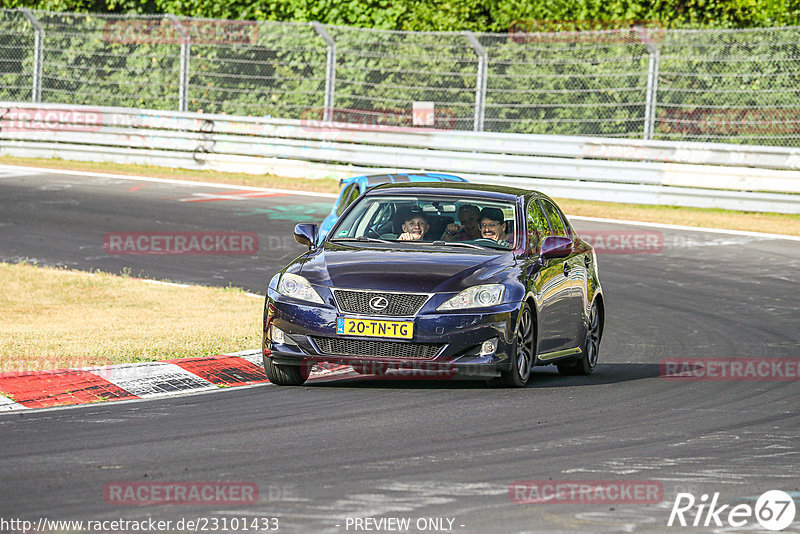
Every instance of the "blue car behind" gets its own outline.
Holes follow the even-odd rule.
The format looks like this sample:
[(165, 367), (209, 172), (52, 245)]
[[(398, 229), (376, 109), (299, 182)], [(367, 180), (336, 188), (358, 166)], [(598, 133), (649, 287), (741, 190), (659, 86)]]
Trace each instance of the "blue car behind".
[(400, 173), (394, 174), (367, 175), (351, 177), (340, 180), (340, 193), (329, 215), (324, 219), (319, 228), (317, 243), (321, 243), (341, 214), (358, 198), (367, 191), (379, 185), (390, 183), (421, 182), (468, 182), (463, 178), (458, 176), (438, 173)]

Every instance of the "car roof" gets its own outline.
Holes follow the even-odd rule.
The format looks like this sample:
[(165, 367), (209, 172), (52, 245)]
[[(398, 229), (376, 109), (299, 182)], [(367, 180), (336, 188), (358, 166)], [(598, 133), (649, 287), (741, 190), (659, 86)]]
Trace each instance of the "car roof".
[(533, 195), (539, 197), (548, 198), (538, 191), (509, 186), (503, 186), (488, 184), (462, 183), (395, 183), (382, 185), (371, 190), (367, 195), (374, 195), (388, 192), (406, 194), (443, 193), (452, 193), (456, 195), (479, 196), (509, 199), (509, 198), (527, 195)]
[(390, 183), (431, 182), (447, 182), (451, 183), (466, 182), (464, 178), (455, 175), (436, 173), (399, 173), (395, 174), (385, 174), (367, 175), (344, 178), (339, 181), (341, 185), (356, 183), (363, 187), (370, 188), (380, 185)]

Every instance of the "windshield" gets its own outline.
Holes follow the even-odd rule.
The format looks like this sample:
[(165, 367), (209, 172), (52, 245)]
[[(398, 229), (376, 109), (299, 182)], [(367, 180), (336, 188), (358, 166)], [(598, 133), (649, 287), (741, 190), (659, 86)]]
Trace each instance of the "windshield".
[(511, 201), (466, 197), (435, 195), (420, 195), (369, 196), (362, 199), (345, 218), (336, 225), (330, 237), (330, 241), (368, 241), (379, 240), (383, 242), (427, 246), (432, 244), (507, 250), (515, 248), (513, 226), (516, 219), (515, 204)]

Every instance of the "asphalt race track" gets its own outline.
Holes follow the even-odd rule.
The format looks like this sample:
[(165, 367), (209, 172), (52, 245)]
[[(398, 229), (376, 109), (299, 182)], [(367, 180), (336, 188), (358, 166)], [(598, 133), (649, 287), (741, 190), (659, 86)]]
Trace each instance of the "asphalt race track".
[[(550, 367), (538, 369), (527, 389), (488, 388), (481, 382), (396, 381), (359, 377), (285, 388), (268, 385), (159, 400), (94, 404), (79, 407), (0, 413), (0, 517), (7, 519), (144, 520), (279, 518), (279, 532), (355, 532), (379, 525), (354, 519), (411, 518), (410, 531), (491, 532), (712, 532), (715, 528), (666, 526), (677, 493), (718, 495), (719, 504), (754, 504), (765, 490), (782, 489), (800, 502), (800, 383), (796, 380), (691, 381), (662, 378), (659, 365), (665, 358), (800, 358), (800, 242), (732, 234), (657, 229), (574, 220), (579, 231), (644, 231), (660, 233), (664, 249), (635, 254), (599, 254), (599, 263), (608, 314), (598, 370), (590, 377), (562, 378)], [(294, 222), (321, 220), (333, 200), (318, 195), (247, 196), (238, 189), (26, 172), (0, 172), (0, 259), (107, 271), (188, 283), (238, 286), (263, 294), (267, 278), (303, 249), (290, 238)], [(108, 483), (169, 481), (253, 482), (260, 492), (256, 504), (122, 506), (105, 502), (104, 489)], [(256, 232), (260, 246), (256, 255), (110, 255), (102, 246), (108, 232)], [(658, 481), (664, 493), (659, 503), (517, 503), (508, 491), (514, 481)], [(721, 531), (759, 531), (759, 524), (752, 517), (746, 527)], [(785, 532), (800, 532), (800, 515)], [(693, 522), (696, 508), (685, 515)]]

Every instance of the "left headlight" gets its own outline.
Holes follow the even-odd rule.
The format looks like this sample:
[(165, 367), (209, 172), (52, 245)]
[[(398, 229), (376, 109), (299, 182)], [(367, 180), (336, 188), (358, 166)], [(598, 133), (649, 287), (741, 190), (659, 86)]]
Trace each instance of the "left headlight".
[(277, 292), (285, 296), (300, 300), (323, 304), (323, 299), (305, 278), (301, 276), (289, 273), (283, 273), (278, 284)]
[(502, 302), (505, 288), (502, 284), (487, 284), (471, 287), (462, 291), (439, 306), (436, 311), (442, 311), (472, 308), (482, 308), (496, 305)]

